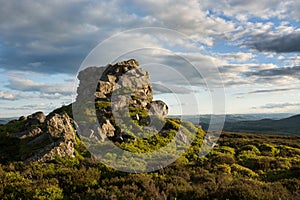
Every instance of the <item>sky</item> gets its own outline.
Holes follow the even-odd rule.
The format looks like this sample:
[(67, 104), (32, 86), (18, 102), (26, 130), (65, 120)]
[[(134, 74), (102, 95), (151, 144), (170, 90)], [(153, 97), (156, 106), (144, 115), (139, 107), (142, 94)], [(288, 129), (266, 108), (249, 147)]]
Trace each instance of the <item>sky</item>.
[(39, 110), (47, 113), (56, 108), (72, 102), (76, 93), (77, 75), (78, 71), (91, 65), (102, 66), (122, 60), (133, 58), (137, 59), (142, 67), (150, 72), (153, 85), (155, 99), (161, 99), (168, 103), (170, 114), (193, 114), (226, 113), (230, 114), (253, 113), (300, 113), (300, 1), (294, 0), (283, 1), (275, 0), (246, 1), (238, 0), (207, 1), (203, 0), (176, 1), (166, 0), (157, 1), (151, 0), (106, 1), (68, 0), (64, 1), (14, 0), (0, 0), (0, 117), (12, 117), (26, 115)]

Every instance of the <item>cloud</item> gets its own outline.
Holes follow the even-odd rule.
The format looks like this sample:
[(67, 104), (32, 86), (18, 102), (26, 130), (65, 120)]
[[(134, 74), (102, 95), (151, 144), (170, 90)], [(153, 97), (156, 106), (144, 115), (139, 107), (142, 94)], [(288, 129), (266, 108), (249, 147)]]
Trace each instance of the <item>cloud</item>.
[(300, 77), (300, 66), (296, 66), (292, 67), (284, 67), (269, 69), (265, 69), (256, 71), (248, 72), (244, 73), (245, 76), (249, 77), (253, 76), (260, 77), (266, 77), (264, 78), (279, 76), (288, 76), (292, 77), (296, 79), (299, 79)]
[(220, 1), (217, 3), (213, 1), (200, 0), (199, 1), (203, 8), (212, 9), (216, 11), (216, 12), (220, 12), (228, 16), (234, 16), (240, 20), (246, 20), (252, 17), (259, 17), (265, 19), (275, 18), (284, 19), (293, 19), (298, 20), (300, 16), (299, 12), (298, 12), (300, 5), (299, 1), (294, 0), (288, 1), (273, 0), (255, 1), (232, 0)]
[(172, 85), (168, 85), (160, 83), (152, 83), (153, 90), (154, 94), (168, 93), (185, 94), (191, 93), (195, 92), (195, 91), (189, 88), (180, 86)]
[(16, 100), (17, 99), (17, 95), (11, 92), (1, 92), (0, 90), (0, 100)]
[(10, 89), (25, 92), (34, 92), (47, 93), (42, 96), (47, 98), (51, 97), (55, 98), (55, 96), (62, 95), (71, 95), (73, 92), (73, 84), (72, 82), (58, 83), (48, 84), (42, 83), (38, 83), (28, 79), (25, 79), (14, 77), (9, 80), (9, 84), (6, 86)]
[(300, 107), (300, 103), (290, 103), (286, 102), (288, 103), (271, 103), (258, 107), (252, 107), (255, 109), (271, 109), (280, 108), (278, 109), (287, 108), (296, 107)]
[(240, 62), (244, 62), (249, 60), (255, 57), (256, 56), (251, 53), (238, 52), (236, 53), (231, 53), (219, 54), (216, 56), (220, 56), (220, 57), (229, 61)]
[(51, 103), (39, 103), (37, 104), (31, 104), (23, 105), (19, 107), (0, 107), (0, 109), (7, 110), (32, 110), (30, 111), (37, 110), (45, 110), (50, 111), (56, 108), (56, 106)]
[(264, 34), (257, 36), (253, 37), (250, 42), (249, 41), (247, 45), (256, 50), (264, 52), (288, 53), (295, 52), (300, 52), (300, 30), (298, 30), (294, 32), (289, 34), (284, 35), (280, 34), (274, 36), (270, 34)]
[(299, 90), (300, 88), (300, 87), (296, 88), (281, 88), (269, 89), (265, 89), (255, 90), (248, 92), (234, 94), (237, 95), (240, 96), (238, 95), (253, 94), (267, 93), (278, 92), (282, 92), (295, 90)]
[(33, 94), (27, 94), (20, 92), (13, 92), (9, 91), (1, 92), (0, 90), (0, 100), (4, 100), (13, 101), (23, 99), (42, 98), (41, 97), (41, 95)]
[[(16, 70), (40, 72), (48, 74), (61, 73), (74, 74), (87, 54), (98, 44), (110, 36), (116, 33), (133, 28), (144, 27), (163, 27), (170, 28), (188, 35), (198, 42), (209, 46), (213, 45), (215, 37), (223, 37), (223, 33), (235, 30), (235, 24), (220, 17), (211, 17), (207, 16), (206, 10), (201, 9), (201, 5), (198, 1), (178, 2), (174, 3), (170, 1), (139, 1), (133, 0), (128, 2), (118, 1), (93, 1), (79, 0), (60, 2), (59, 1), (39, 2), (31, 0), (25, 1), (20, 1), (12, 0), (10, 1), (2, 1), (0, 11), (0, 27), (1, 37), (0, 44), (2, 51), (0, 51), (0, 67), (9, 70), (13, 69)], [(121, 45), (132, 45), (127, 40), (123, 40)], [(168, 36), (164, 42), (169, 42)], [(170, 12), (166, 12), (166, 7)]]
[[(28, 70), (45, 73), (75, 73), (80, 64), (84, 58), (93, 47), (114, 32), (118, 30), (118, 27), (133, 27), (143, 22), (143, 19), (137, 20), (129, 13), (124, 13), (117, 2), (103, 1), (92, 1), (78, 0), (61, 2), (57, 1), (45, 2), (39, 2), (30, 0), (21, 2), (13, 0), (11, 1), (1, 1), (0, 16), (1, 48), (5, 50), (0, 53), (1, 58), (0, 67), (10, 70), (11, 68), (22, 70)], [(120, 20), (115, 20), (118, 15)], [(136, 20), (136, 24), (132, 23)]]

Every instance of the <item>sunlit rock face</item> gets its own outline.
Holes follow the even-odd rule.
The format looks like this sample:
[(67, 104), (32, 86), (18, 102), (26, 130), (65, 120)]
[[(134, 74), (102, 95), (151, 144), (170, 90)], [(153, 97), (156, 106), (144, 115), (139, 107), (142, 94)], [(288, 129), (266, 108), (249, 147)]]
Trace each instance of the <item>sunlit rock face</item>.
[(22, 143), (22, 147), (19, 152), (20, 156), (20, 160), (27, 162), (36, 161), (42, 161), (42, 162), (54, 160), (56, 156), (63, 157), (72, 157), (74, 156), (76, 140), (75, 131), (72, 119), (65, 112), (59, 113), (53, 113), (45, 116), (43, 112), (37, 112), (30, 115), (25, 118), (21, 118), (14, 123), (23, 124), (23, 126), (19, 126), (19, 132), (14, 135)]
[[(132, 59), (131, 60), (119, 62), (113, 65), (110, 64), (105, 67), (90, 67), (83, 70), (79, 73), (78, 78), (80, 82), (77, 92), (77, 108), (79, 109), (84, 104), (95, 102), (94, 107), (88, 107), (95, 110), (99, 126), (92, 125), (94, 126), (85, 125), (83, 130), (81, 130), (86, 137), (90, 133), (90, 137), (100, 140), (111, 139), (121, 141), (127, 140), (129, 138), (133, 139), (134, 135), (126, 133), (120, 126), (128, 124), (141, 127), (149, 125), (153, 120), (158, 118), (161, 119), (165, 118), (168, 112), (168, 106), (162, 101), (153, 101), (152, 85), (149, 72), (139, 67), (139, 64), (136, 60)], [(94, 112), (86, 108), (81, 112)], [(88, 121), (86, 118), (84, 121)], [(79, 124), (81, 123), (79, 119)]]

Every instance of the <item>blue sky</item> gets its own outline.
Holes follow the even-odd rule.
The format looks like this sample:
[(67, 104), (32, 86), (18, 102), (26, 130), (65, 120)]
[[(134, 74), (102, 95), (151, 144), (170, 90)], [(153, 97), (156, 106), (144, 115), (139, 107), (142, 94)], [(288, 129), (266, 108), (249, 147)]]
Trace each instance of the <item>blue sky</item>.
[[(137, 58), (141, 65), (151, 71), (151, 79), (154, 85), (155, 98), (164, 100), (170, 106), (170, 114), (179, 114), (183, 111), (187, 114), (207, 114), (213, 111), (212, 93), (220, 88), (222, 83), (225, 93), (225, 113), (280, 113), (285, 112), (300, 113), (300, 12), (300, 2), (296, 0), (285, 1), (273, 0), (255, 1), (233, 0), (211, 1), (198, 0), (184, 1), (166, 1), (136, 0), (122, 1), (116, 0), (104, 1), (71, 0), (63, 1), (36, 1), (30, 0), (20, 1), (12, 0), (8, 1), (0, 0), (0, 111), (2, 117), (26, 115), (39, 110), (48, 112), (57, 107), (72, 102), (77, 71), (85, 64), (102, 66), (119, 59)], [(117, 39), (105, 51), (107, 58), (111, 55), (115, 56), (119, 49), (130, 47), (131, 52), (120, 54), (118, 59), (102, 59), (101, 55), (94, 62), (82, 62), (96, 46), (117, 33)], [(213, 68), (217, 68), (222, 78), (212, 73), (205, 77), (198, 76), (188, 64), (183, 64), (182, 58), (189, 60), (197, 70), (208, 72)], [(170, 30), (158, 36), (145, 31), (127, 31), (134, 29), (142, 30), (146, 27), (155, 27)], [(215, 84), (212, 88), (208, 88), (205, 78)], [(187, 78), (188, 84), (181, 80), (182, 75)], [(145, 49), (136, 51), (140, 46)], [(179, 36), (184, 35), (185, 40)]]

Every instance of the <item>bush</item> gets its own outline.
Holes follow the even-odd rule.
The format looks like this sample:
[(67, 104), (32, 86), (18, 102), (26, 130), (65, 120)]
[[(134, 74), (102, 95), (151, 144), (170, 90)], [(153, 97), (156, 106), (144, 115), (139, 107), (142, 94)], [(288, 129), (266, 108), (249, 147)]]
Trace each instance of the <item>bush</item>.
[(208, 162), (212, 163), (213, 165), (222, 164), (227, 164), (231, 165), (231, 164), (235, 163), (235, 159), (234, 156), (228, 154), (217, 152), (214, 150), (209, 154), (208, 158), (209, 158)]
[(230, 165), (226, 164), (222, 164), (215, 166), (213, 170), (214, 173), (219, 174), (223, 174), (223, 173), (227, 174), (231, 174), (231, 169)]
[(280, 151), (273, 146), (274, 145), (268, 144), (262, 144), (258, 146), (259, 150), (260, 150), (262, 155), (269, 156), (273, 156), (277, 155)]
[(243, 176), (243, 177), (252, 178), (257, 178), (258, 176), (258, 174), (257, 174), (250, 169), (243, 166), (236, 164), (234, 164), (231, 166), (232, 174), (238, 177)]
[(240, 154), (247, 153), (247, 154), (260, 155), (261, 152), (260, 151), (256, 146), (252, 145), (246, 145), (242, 147), (239, 152)]

